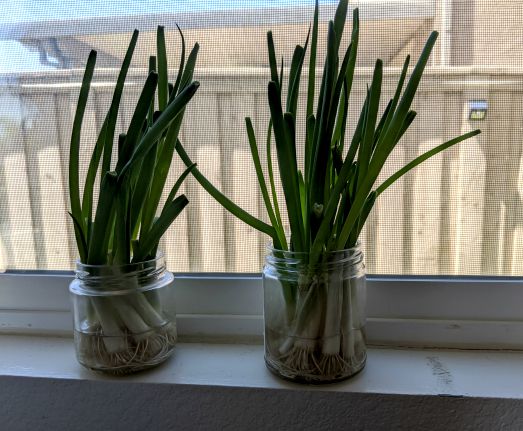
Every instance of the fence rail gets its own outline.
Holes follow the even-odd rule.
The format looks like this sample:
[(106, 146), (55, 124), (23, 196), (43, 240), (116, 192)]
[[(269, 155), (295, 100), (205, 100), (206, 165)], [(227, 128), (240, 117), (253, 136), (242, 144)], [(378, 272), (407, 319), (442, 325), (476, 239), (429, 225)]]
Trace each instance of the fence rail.
[[(417, 118), (388, 161), (380, 178), (384, 179), (420, 153), (459, 134), (480, 127), (482, 134), (437, 156), (403, 178), (381, 197), (368, 221), (363, 237), (368, 272), (386, 274), (519, 274), (523, 273), (522, 174), (523, 73), (516, 70), (433, 69), (426, 73), (414, 102)], [(71, 223), (68, 219), (67, 164), (70, 132), (82, 71), (51, 73), (0, 77), (0, 261), (0, 265), (13, 269), (70, 269), (77, 255)], [(267, 71), (262, 69), (214, 70), (200, 71), (201, 87), (188, 109), (181, 134), (186, 149), (209, 179), (236, 202), (254, 215), (266, 218), (249, 152), (244, 125), (244, 116), (251, 116), (260, 143), (265, 142), (268, 113), (266, 97)], [(267, 238), (232, 217), (210, 198), (191, 178), (182, 186), (191, 203), (162, 240), (170, 268), (176, 271), (211, 271), (258, 272), (261, 266)], [(96, 75), (84, 120), (81, 156), (85, 162), (81, 177), (85, 177), (88, 158), (111, 97), (115, 70), (103, 70)], [(123, 132), (128, 125), (139, 87), (145, 78), (145, 71), (137, 70), (131, 72), (118, 122), (118, 131)], [(355, 80), (349, 113), (350, 137), (357, 118), (372, 71), (360, 69)], [(486, 120), (473, 122), (468, 120), (468, 102), (475, 99), (487, 100), (489, 105)], [(393, 69), (385, 72), (383, 106), (392, 95), (399, 71)], [(174, 160), (169, 179), (172, 183), (182, 169), (181, 161)], [(298, 117), (298, 141), (303, 142), (303, 117)], [(304, 153), (302, 144), (298, 149), (298, 157)], [(302, 93), (300, 106), (304, 106), (305, 97)]]

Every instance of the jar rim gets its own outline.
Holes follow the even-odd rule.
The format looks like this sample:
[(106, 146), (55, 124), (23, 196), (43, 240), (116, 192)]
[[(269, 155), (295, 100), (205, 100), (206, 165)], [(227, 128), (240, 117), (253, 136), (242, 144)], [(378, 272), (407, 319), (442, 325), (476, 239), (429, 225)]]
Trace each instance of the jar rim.
[(311, 272), (330, 270), (345, 265), (356, 265), (363, 264), (363, 252), (361, 249), (361, 244), (358, 240), (355, 247), (345, 249), (326, 252), (320, 255), (318, 260), (312, 263), (309, 260), (310, 252), (295, 252), (272, 248), (272, 244), (268, 244), (267, 248), (268, 252), (265, 257), (265, 262), (268, 266), (278, 268), (279, 271), (288, 271), (292, 272), (297, 271), (304, 271)]
[(84, 270), (87, 269), (93, 269), (114, 268), (120, 268), (124, 269), (129, 268), (136, 268), (137, 265), (145, 265), (152, 264), (156, 262), (160, 261), (165, 258), (164, 252), (158, 251), (155, 258), (143, 261), (138, 262), (134, 262), (122, 264), (104, 264), (102, 265), (84, 264), (78, 258), (75, 262), (76, 268)]
[[(298, 257), (302, 256), (304, 257), (310, 255), (310, 252), (307, 251), (303, 252), (299, 252), (281, 249), (273, 247), (273, 242), (271, 241), (266, 245), (266, 249), (271, 253), (284, 253), (291, 256)], [(327, 252), (323, 252), (322, 255), (333, 256), (339, 253), (356, 252), (361, 251), (361, 242), (362, 241), (358, 240), (355, 246), (348, 248), (336, 250), (332, 250)]]
[(158, 252), (155, 259), (148, 260), (129, 264), (117, 265), (85, 265), (77, 261), (77, 266), (75, 272), (75, 278), (83, 285), (75, 287), (76, 290), (90, 293), (107, 291), (118, 292), (126, 292), (132, 290), (136, 290), (136, 285), (157, 279), (167, 272), (163, 253)]

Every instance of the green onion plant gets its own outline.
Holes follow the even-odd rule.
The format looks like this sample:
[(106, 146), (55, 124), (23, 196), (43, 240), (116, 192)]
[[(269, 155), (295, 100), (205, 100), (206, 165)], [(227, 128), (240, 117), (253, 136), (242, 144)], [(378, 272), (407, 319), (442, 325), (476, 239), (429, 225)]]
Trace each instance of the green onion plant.
[[(394, 96), (390, 99), (378, 122), (383, 66), (381, 59), (376, 61), (373, 77), (353, 135), (349, 142), (345, 135), (347, 123), (348, 105), (355, 71), (359, 32), (358, 8), (354, 10), (351, 43), (344, 52), (341, 63), (338, 51), (344, 29), (348, 0), (340, 0), (334, 21), (329, 21), (327, 51), (319, 94), (314, 114), (315, 82), (318, 21), (318, 2), (315, 9), (312, 37), (308, 36), (303, 48), (300, 44), (295, 48), (290, 67), (284, 113), (282, 98), (283, 76), (278, 71), (272, 32), (267, 35), (271, 79), (268, 85), (268, 99), (271, 116), (268, 128), (267, 155), (271, 153), (271, 135), (274, 134), (277, 155), (290, 228), (290, 241), (287, 241), (276, 195), (271, 159), (267, 157), (270, 193), (261, 167), (258, 147), (251, 119), (245, 118), (247, 132), (258, 181), (270, 222), (268, 224), (244, 211), (211, 184), (196, 167), (192, 173), (204, 188), (231, 213), (254, 228), (270, 236), (276, 249), (309, 252), (311, 263), (318, 262), (326, 251), (339, 250), (354, 246), (376, 199), (397, 180), (425, 160), (458, 143), (479, 134), (481, 130), (475, 130), (450, 140), (417, 157), (379, 185), (375, 184), (387, 159), (418, 114), (410, 108), (429, 57), (438, 35), (437, 31), (432, 31), (404, 89), (410, 59), (409, 55), (405, 60)], [(305, 153), (302, 172), (296, 158), (296, 120), (298, 96), (303, 65), (309, 41), (311, 46), (307, 93)], [(181, 144), (175, 148), (187, 167), (194, 165)]]
[[(382, 96), (383, 63), (378, 58), (352, 137), (346, 135), (349, 104), (355, 74), (360, 26), (358, 8), (353, 10), (352, 31), (348, 47), (341, 47), (349, 0), (340, 0), (333, 20), (328, 23), (327, 47), (320, 87), (316, 89), (316, 76), (318, 37), (318, 4), (316, 0), (312, 26), (303, 46), (296, 45), (285, 80), (283, 65), (279, 71), (272, 33), (268, 32), (267, 39), (270, 79), (267, 93), (270, 112), (266, 150), (268, 180), (264, 175), (260, 160), (260, 150), (250, 117), (245, 119), (248, 140), (259, 185), (270, 223), (266, 223), (243, 210), (212, 185), (198, 169), (193, 169), (192, 174), (208, 192), (230, 212), (254, 228), (270, 236), (275, 250), (304, 253), (308, 268), (316, 268), (327, 260), (330, 252), (349, 249), (355, 246), (376, 199), (401, 177), (424, 161), (448, 148), (480, 133), (476, 130), (452, 139), (419, 156), (381, 183), (377, 181), (386, 161), (416, 117), (411, 106), (424, 70), (438, 35), (435, 31), (430, 34), (418, 60), (408, 78), (410, 56), (406, 57), (394, 94), (381, 113), (379, 107)], [(306, 295), (313, 285), (313, 277), (304, 277), (300, 286), (281, 283), (292, 334), (281, 342), (280, 352), (288, 358), (303, 358), (303, 348), (299, 348), (296, 356), (289, 355), (289, 350), (298, 346), (295, 340), (301, 336), (310, 339), (324, 333), (326, 341), (315, 347), (324, 355), (334, 355), (340, 364), (345, 360), (339, 342), (332, 344), (332, 334), (340, 334), (340, 318), (323, 317), (340, 309), (339, 304), (346, 302), (341, 291), (334, 294)], [(308, 49), (310, 54), (306, 84), (305, 129), (305, 142), (297, 142), (296, 124), (301, 78)], [(275, 146), (290, 230), (287, 234), (278, 202), (271, 159), (272, 145)], [(181, 144), (175, 148), (187, 167), (194, 165)], [(306, 368), (321, 368), (324, 357), (306, 361)], [(326, 303), (324, 313), (315, 313), (309, 302)], [(298, 163), (296, 145), (304, 145), (304, 159)]]
[[(92, 271), (99, 267), (114, 275), (132, 265), (154, 260), (157, 255), (158, 244), (162, 236), (189, 202), (184, 194), (177, 196), (181, 184), (195, 165), (190, 164), (171, 187), (165, 203), (160, 207), (161, 200), (187, 104), (200, 86), (193, 76), (199, 47), (196, 43), (186, 60), (184, 36), (179, 28), (182, 46), (178, 72), (173, 83), (169, 81), (164, 27), (157, 28), (157, 54), (149, 58), (149, 71), (133, 113), (127, 132), (115, 137), (118, 112), (126, 79), (138, 38), (138, 30), (134, 31), (119, 73), (109, 109), (105, 117), (90, 159), (82, 195), (79, 183), (79, 156), (81, 129), (96, 62), (96, 51), (91, 51), (87, 61), (72, 130), (69, 159), (69, 189), (71, 214), (81, 264), (86, 265)], [(110, 303), (91, 297), (91, 317), (100, 333), (112, 333), (112, 337), (104, 338), (105, 354), (122, 356), (129, 348), (125, 334), (145, 334), (165, 323), (155, 303), (138, 293), (130, 299), (125, 296), (115, 297)], [(98, 174), (100, 184), (98, 198), (95, 205), (95, 184)], [(117, 159), (112, 161), (113, 141), (117, 141)], [(134, 335), (138, 339), (144, 335)]]

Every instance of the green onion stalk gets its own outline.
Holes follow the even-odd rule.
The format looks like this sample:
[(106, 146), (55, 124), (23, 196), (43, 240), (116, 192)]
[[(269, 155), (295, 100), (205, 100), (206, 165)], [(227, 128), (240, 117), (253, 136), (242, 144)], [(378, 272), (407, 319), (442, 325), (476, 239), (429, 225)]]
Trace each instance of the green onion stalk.
[[(135, 290), (133, 295), (113, 295), (110, 299), (94, 295), (89, 298), (88, 316), (82, 326), (86, 333), (97, 333), (101, 339), (85, 342), (86, 354), (96, 355), (99, 360), (115, 366), (128, 365), (134, 361), (149, 361), (151, 352), (163, 350), (161, 344), (174, 344), (176, 335), (175, 328), (168, 325), (154, 292), (141, 293), (139, 279), (124, 272), (129, 265), (147, 270), (155, 260), (160, 239), (189, 202), (185, 195), (177, 195), (184, 180), (195, 166), (191, 163), (172, 186), (163, 206), (160, 204), (186, 107), (199, 87), (193, 77), (199, 46), (195, 44), (186, 61), (185, 42), (181, 29), (181, 57), (175, 82), (169, 82), (164, 28), (159, 26), (157, 32), (157, 54), (149, 58), (149, 71), (133, 113), (127, 132), (115, 137), (117, 118), (124, 85), (138, 38), (138, 30), (134, 31), (119, 73), (109, 109), (103, 123), (90, 158), (82, 196), (80, 191), (79, 158), (81, 128), (95, 66), (97, 53), (93, 50), (89, 55), (82, 83), (72, 130), (69, 159), (69, 188), (71, 215), (79, 256), (79, 267), (85, 268), (99, 281), (105, 276), (107, 283), (99, 282), (97, 288), (108, 291), (119, 287), (114, 285), (115, 280), (124, 279), (125, 289)], [(97, 201), (95, 205), (95, 183), (98, 176), (100, 185)], [(117, 142), (117, 159), (113, 161), (113, 142)]]
[[(389, 156), (416, 117), (411, 106), (424, 70), (438, 35), (435, 31), (430, 34), (418, 60), (407, 79), (410, 57), (406, 57), (394, 94), (381, 114), (379, 109), (382, 90), (383, 62), (377, 59), (354, 133), (350, 139), (346, 134), (348, 108), (355, 72), (360, 26), (358, 8), (353, 10), (351, 38), (347, 47), (341, 46), (348, 8), (348, 0), (340, 0), (333, 20), (328, 23), (327, 46), (319, 90), (316, 98), (316, 69), (318, 34), (318, 4), (316, 0), (313, 21), (303, 46), (296, 46), (288, 70), (286, 93), (284, 98), (283, 60), (279, 71), (272, 33), (268, 31), (267, 38), (270, 78), (267, 91), (270, 113), (266, 150), (268, 182), (261, 165), (259, 149), (251, 119), (245, 118), (248, 140), (260, 189), (270, 225), (243, 210), (214, 187), (197, 168), (191, 173), (209, 193), (231, 213), (254, 228), (268, 235), (272, 240), (274, 257), (283, 259), (288, 251), (303, 256), (298, 283), (290, 283), (282, 277), (280, 288), (284, 300), (286, 325), (291, 328), (289, 333), (276, 340), (276, 358), (295, 374), (306, 373), (310, 375), (339, 374), (341, 368), (349, 366), (359, 340), (349, 332), (356, 323), (363, 321), (362, 311), (353, 304), (358, 301), (358, 286), (352, 286), (343, 273), (325, 278), (325, 268), (332, 264), (332, 254), (354, 249), (358, 244), (358, 239), (376, 199), (397, 180), (422, 162), (448, 148), (480, 133), (476, 130), (442, 143), (411, 161), (383, 182), (377, 184), (378, 178)], [(296, 122), (302, 71), (307, 54), (309, 58), (305, 114), (304, 157), (298, 164)], [(290, 231), (288, 236), (279, 209), (271, 160), (272, 142), (275, 146)], [(194, 165), (181, 144), (175, 148), (187, 167)]]

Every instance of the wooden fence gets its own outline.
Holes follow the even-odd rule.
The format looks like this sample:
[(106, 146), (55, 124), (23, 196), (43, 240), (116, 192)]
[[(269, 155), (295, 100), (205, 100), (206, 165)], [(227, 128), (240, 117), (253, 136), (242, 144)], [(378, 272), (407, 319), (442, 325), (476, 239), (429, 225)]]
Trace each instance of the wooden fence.
[[(422, 82), (413, 107), (420, 113), (388, 162), (381, 177), (385, 178), (420, 153), (459, 134), (478, 127), (483, 134), (439, 155), (400, 180), (380, 198), (367, 224), (363, 237), (368, 272), (386, 274), (521, 274), (523, 270), (523, 233), (521, 196), (523, 176), (521, 169), (523, 125), (523, 73), (516, 70), (470, 69), (429, 69)], [(11, 269), (71, 269), (77, 255), (71, 222), (68, 218), (67, 165), (70, 132), (82, 71), (0, 76), (0, 264)], [(244, 125), (244, 116), (252, 117), (259, 142), (265, 142), (268, 113), (266, 98), (267, 69), (215, 70), (207, 69), (199, 72), (201, 87), (188, 109), (180, 138), (201, 170), (215, 185), (252, 214), (266, 219), (248, 147)], [(168, 265), (173, 271), (258, 272), (262, 264), (267, 238), (230, 216), (191, 178), (182, 186), (191, 203), (165, 236), (162, 246), (168, 257)], [(84, 121), (81, 156), (85, 166), (111, 97), (116, 74), (115, 70), (103, 70), (96, 74)], [(119, 120), (119, 132), (126, 129), (145, 71), (135, 70), (131, 74)], [(360, 68), (355, 81), (349, 116), (350, 134), (354, 127), (372, 71)], [(486, 120), (468, 121), (469, 100), (486, 99), (489, 105)], [(398, 70), (386, 70), (384, 78), (384, 103), (393, 95)], [(183, 168), (176, 158), (170, 174), (171, 185)], [(303, 118), (299, 117), (298, 138), (303, 143)], [(304, 153), (300, 145), (298, 157)]]

